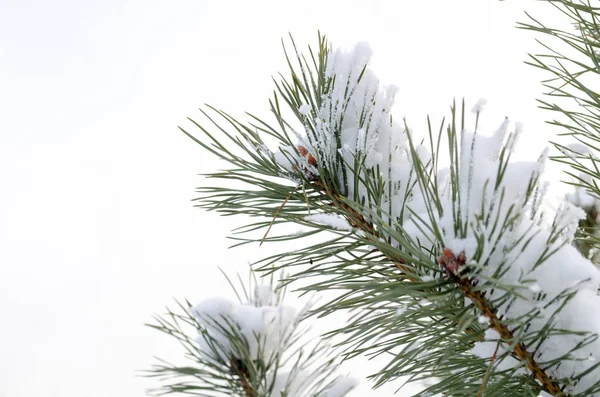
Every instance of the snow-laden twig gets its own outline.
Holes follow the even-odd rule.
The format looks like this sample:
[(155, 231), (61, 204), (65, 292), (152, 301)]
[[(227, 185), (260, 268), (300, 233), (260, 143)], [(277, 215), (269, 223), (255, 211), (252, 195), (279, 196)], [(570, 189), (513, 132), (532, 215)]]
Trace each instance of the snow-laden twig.
[[(246, 397), (322, 397), (329, 396), (342, 397), (348, 394), (357, 383), (353, 378), (336, 375), (338, 367), (334, 353), (325, 340), (310, 341), (305, 339), (310, 328), (301, 324), (310, 305), (300, 310), (285, 303), (281, 290), (274, 290), (274, 285), (256, 283), (252, 289), (252, 285), (244, 286), (245, 296), (238, 302), (222, 297), (207, 298), (195, 306), (188, 308), (184, 314), (169, 313), (167, 317), (157, 317), (158, 325), (151, 326), (172, 336), (176, 336), (186, 349), (194, 362), (191, 367), (161, 366), (152, 371), (153, 376), (192, 376), (189, 381), (166, 384), (159, 392), (181, 392), (205, 389), (217, 397), (217, 392), (228, 391), (227, 395), (242, 395)], [(180, 326), (182, 321), (191, 326), (199, 334), (195, 340)]]

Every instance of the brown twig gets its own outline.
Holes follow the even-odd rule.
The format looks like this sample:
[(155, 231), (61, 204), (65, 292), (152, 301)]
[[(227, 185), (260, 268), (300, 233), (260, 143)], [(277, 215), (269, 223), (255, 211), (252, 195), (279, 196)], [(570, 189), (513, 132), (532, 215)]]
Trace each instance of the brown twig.
[(251, 382), (251, 378), (249, 370), (241, 360), (233, 357), (230, 361), (231, 371), (239, 377), (245, 397), (255, 397), (256, 394)]
[[(462, 290), (463, 294), (473, 302), (488, 320), (491, 328), (497, 332), (505, 342), (509, 343), (515, 339), (515, 337), (505, 324), (502, 323), (496, 314), (497, 310), (493, 306), (481, 292), (475, 290), (472, 281), (467, 278), (463, 278), (456, 274), (450, 273), (449, 275), (458, 287)], [(526, 365), (533, 375), (542, 385), (544, 390), (556, 397), (565, 397), (568, 395), (563, 392), (561, 388), (546, 372), (535, 360), (533, 356), (522, 342), (518, 342), (515, 346), (513, 350), (514, 355), (521, 361), (526, 363)]]

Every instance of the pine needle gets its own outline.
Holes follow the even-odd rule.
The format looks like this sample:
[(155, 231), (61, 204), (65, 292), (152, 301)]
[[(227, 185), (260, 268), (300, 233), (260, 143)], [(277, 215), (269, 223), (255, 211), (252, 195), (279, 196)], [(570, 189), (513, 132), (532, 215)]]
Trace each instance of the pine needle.
[(281, 211), (284, 207), (285, 205), (291, 197), (301, 185), (302, 184), (299, 184), (292, 190), (278, 209), (274, 215), (272, 220), (269, 225), (267, 230), (260, 243), (259, 246), (262, 246), (277, 217), (277, 216)]
[(486, 386), (490, 375), (490, 371), (493, 364), (496, 358), (500, 345), (500, 341), (499, 339), (495, 350), (490, 360), (489, 366), (488, 367), (486, 371), (478, 394), (477, 397), (484, 397), (485, 393)]

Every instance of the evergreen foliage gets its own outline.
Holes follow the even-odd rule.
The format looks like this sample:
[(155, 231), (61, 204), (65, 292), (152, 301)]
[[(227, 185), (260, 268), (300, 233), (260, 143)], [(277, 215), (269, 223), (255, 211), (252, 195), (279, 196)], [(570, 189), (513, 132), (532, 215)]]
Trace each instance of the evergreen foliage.
[[(565, 53), (546, 43), (546, 54), (532, 56), (532, 64), (553, 74), (545, 83), (550, 98), (541, 100), (542, 107), (560, 116), (552, 122), (579, 144), (554, 143), (563, 155), (554, 158), (568, 165), (577, 191), (557, 209), (548, 204), (546, 185), (541, 180), (547, 153), (525, 163), (510, 160), (522, 128), (505, 119), (491, 135), (479, 130), (482, 102), (467, 113), (465, 103), (452, 105), (447, 119), (428, 121), (428, 131), (422, 136), (390, 115), (396, 89), (382, 86), (369, 67), (370, 49), (362, 43), (350, 51), (336, 50), (319, 34), (317, 47), (302, 55), (292, 39), (284, 46), (289, 72), (276, 81), (270, 105), (272, 121), (249, 114), (247, 123), (211, 106), (201, 111), (204, 122), (191, 121), (198, 131), (181, 130), (204, 149), (229, 164), (227, 169), (206, 175), (215, 184), (198, 188), (197, 206), (226, 215), (249, 214), (251, 222), (236, 230), (233, 238), (240, 244), (294, 241), (296, 248), (258, 261), (253, 269), (262, 274), (287, 273), (282, 285), (291, 285), (304, 292), (335, 291), (337, 297), (309, 311), (322, 317), (340, 310), (353, 312), (350, 322), (331, 333), (340, 338), (345, 359), (361, 355), (386, 357), (388, 363), (372, 376), (376, 386), (407, 376), (410, 382), (436, 378), (423, 395), (466, 396), (600, 396), (600, 297), (600, 272), (596, 267), (598, 200), (600, 196), (597, 144), (600, 127), (600, 103), (593, 78), (600, 72), (599, 10), (588, 2), (546, 1), (572, 19), (578, 29), (574, 33), (548, 27), (536, 20), (519, 25), (562, 43)], [(280, 396), (265, 386), (281, 357), (260, 361), (249, 350), (249, 337), (235, 332), (240, 323), (228, 321), (226, 327), (212, 319), (197, 319), (185, 309), (185, 315), (170, 313), (155, 326), (183, 342), (199, 369), (157, 366), (155, 374), (192, 375), (204, 382), (198, 395)], [(223, 341), (215, 342), (214, 327), (245, 349), (214, 356), (205, 352), (223, 351)], [(200, 331), (210, 347), (202, 349), (179, 327), (181, 321)], [(320, 388), (282, 395), (321, 396), (334, 383), (316, 382)], [(300, 234), (278, 235), (279, 226), (287, 223), (304, 227)], [(168, 392), (195, 390), (185, 382), (162, 390)], [(242, 368), (233, 359), (245, 361)]]
[(316, 343), (307, 340), (306, 335), (310, 333), (310, 326), (306, 325), (306, 313), (310, 304), (299, 311), (284, 302), (285, 288), (278, 288), (272, 276), (269, 284), (261, 284), (252, 272), (246, 283), (238, 276), (239, 286), (227, 278), (238, 299), (237, 303), (224, 298), (208, 298), (194, 307), (187, 301), (185, 305), (178, 303), (178, 311), (170, 311), (165, 315), (155, 317), (155, 322), (149, 326), (178, 340), (183, 347), (190, 365), (182, 366), (162, 361), (146, 372), (147, 376), (159, 378), (164, 385), (152, 391), (156, 395), (175, 393), (199, 396), (239, 396), (248, 397), (308, 395), (318, 397), (344, 397), (356, 384), (355, 380), (337, 375), (339, 359), (326, 341), (317, 339)]
[(598, 183), (600, 175), (598, 160), (598, 149), (600, 121), (600, 104), (597, 87), (600, 80), (600, 32), (599, 25), (600, 7), (594, 1), (550, 0), (545, 2), (554, 7), (558, 20), (567, 21), (563, 26), (552, 26), (529, 15), (530, 22), (518, 24), (520, 28), (536, 32), (544, 49), (542, 53), (532, 54), (528, 63), (546, 72), (548, 77), (542, 83), (547, 90), (546, 98), (540, 99), (540, 108), (550, 111), (553, 117), (550, 123), (558, 128), (558, 136), (565, 137), (554, 143), (562, 154), (553, 158), (569, 166), (567, 182), (575, 186), (577, 191), (568, 198), (586, 211), (586, 217), (581, 221), (577, 244), (578, 248), (596, 263), (600, 261), (596, 248), (598, 244), (598, 216), (600, 189)]

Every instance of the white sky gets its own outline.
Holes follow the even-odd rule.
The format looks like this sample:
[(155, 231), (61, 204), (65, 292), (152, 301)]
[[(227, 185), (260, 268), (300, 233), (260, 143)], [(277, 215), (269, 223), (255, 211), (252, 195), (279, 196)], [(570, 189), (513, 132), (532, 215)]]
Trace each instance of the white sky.
[[(271, 76), (286, 70), (279, 40), (291, 31), (300, 47), (315, 43), (318, 28), (336, 45), (345, 47), (367, 40), (374, 49), (373, 66), (383, 82), (399, 85), (396, 112), (407, 117), (414, 130), (422, 129), (427, 112), (437, 119), (447, 114), (453, 98), (467, 97), (471, 104), (483, 96), (491, 103), (483, 124), (495, 128), (505, 114), (524, 122), (527, 135), (522, 142), (526, 152), (536, 158), (551, 134), (543, 123), (545, 115), (535, 108), (541, 74), (521, 62), (536, 48), (530, 34), (513, 28), (525, 6), (532, 10), (532, 1), (463, 0), (409, 1), (203, 1), (56, 1), (0, 0), (0, 311), (0, 397), (141, 397), (155, 382), (135, 377), (135, 371), (149, 368), (153, 356), (179, 357), (175, 342), (142, 325), (176, 298), (196, 301), (228, 291), (216, 265), (235, 271), (270, 252), (268, 248), (227, 250), (226, 234), (245, 219), (224, 219), (191, 207), (195, 187), (205, 182), (197, 174), (216, 170), (220, 165), (176, 129), (207, 102), (239, 116), (245, 111), (268, 117), (268, 97), (272, 91)], [(393, 386), (370, 396), (391, 396)], [(353, 367), (357, 376), (365, 375), (363, 364)]]

